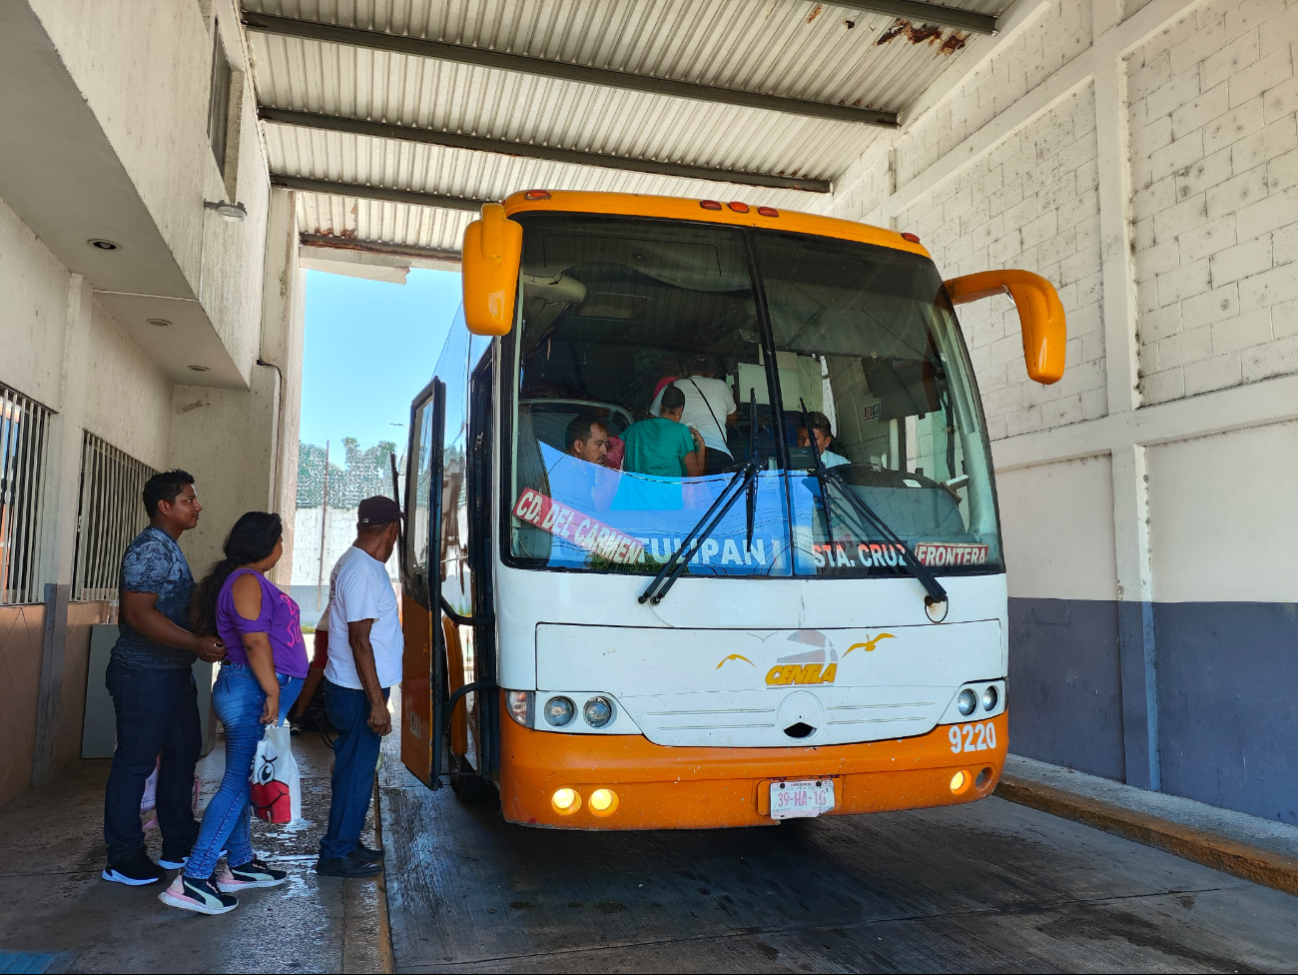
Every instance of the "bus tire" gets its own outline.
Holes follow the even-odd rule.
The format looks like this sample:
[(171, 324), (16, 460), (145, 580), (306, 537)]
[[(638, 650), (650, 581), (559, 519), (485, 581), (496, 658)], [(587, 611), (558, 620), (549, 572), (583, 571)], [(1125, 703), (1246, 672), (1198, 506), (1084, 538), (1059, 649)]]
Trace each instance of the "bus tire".
[(449, 760), (450, 784), (456, 796), (463, 803), (482, 803), (490, 801), (498, 801), (498, 793), (493, 785), (479, 776), (464, 757), (451, 754)]

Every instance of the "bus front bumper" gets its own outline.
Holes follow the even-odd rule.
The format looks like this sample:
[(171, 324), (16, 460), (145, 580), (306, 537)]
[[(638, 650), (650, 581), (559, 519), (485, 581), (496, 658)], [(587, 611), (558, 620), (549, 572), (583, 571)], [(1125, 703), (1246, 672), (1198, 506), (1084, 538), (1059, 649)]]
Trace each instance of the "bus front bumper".
[[(773, 748), (672, 747), (656, 745), (639, 735), (566, 734), (525, 729), (506, 717), (502, 719), (500, 798), (506, 821), (535, 826), (583, 829), (655, 829), (774, 825), (769, 807), (771, 782), (833, 779), (836, 805), (825, 816), (961, 804), (983, 798), (994, 790), (1004, 765), (1008, 736), (1006, 712), (983, 723), (995, 725), (995, 747), (958, 754), (949, 735), (950, 726), (939, 726), (926, 735), (865, 743), (817, 747)], [(614, 793), (612, 808), (601, 814), (592, 808), (591, 795), (598, 789)], [(560, 790), (573, 790), (560, 796), (570, 811), (561, 812), (554, 800)], [(595, 804), (608, 804), (606, 793)]]

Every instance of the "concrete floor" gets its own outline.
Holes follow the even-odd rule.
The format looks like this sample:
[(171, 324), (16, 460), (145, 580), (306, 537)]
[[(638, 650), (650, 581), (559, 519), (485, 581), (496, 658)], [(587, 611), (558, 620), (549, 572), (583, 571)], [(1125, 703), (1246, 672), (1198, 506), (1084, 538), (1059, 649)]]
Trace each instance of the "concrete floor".
[[(293, 740), (303, 779), (303, 822), (289, 828), (254, 821), (254, 848), (271, 862), (291, 873), (287, 885), (245, 894), (237, 911), (214, 918), (171, 909), (157, 900), (161, 885), (133, 889), (99, 879), (106, 855), (102, 838), (102, 807), (108, 760), (82, 760), (62, 771), (54, 785), (22, 796), (0, 809), (0, 950), (62, 954), (49, 971), (98, 972), (378, 972), (391, 970), (380, 912), (381, 892), (376, 882), (318, 878), (312, 868), (328, 811), (331, 752), (318, 735), (309, 734)], [(223, 747), (219, 747), (200, 764), (205, 803), (223, 772)], [(153, 856), (160, 851), (156, 828), (146, 833)]]
[(391, 865), (386, 886), (397, 972), (1056, 972), (1218, 972), (1293, 971), (1298, 961), (1298, 899), (1074, 823), (995, 798), (942, 810), (789, 822), (781, 827), (710, 832), (592, 833), (542, 830), (506, 825), (493, 806), (462, 806), (448, 788), (433, 794), (400, 767), (393, 740), (381, 782), (383, 830)]
[[(1095, 830), (996, 799), (953, 809), (792, 822), (777, 828), (709, 832), (589, 833), (538, 830), (506, 825), (493, 805), (460, 805), (449, 789), (433, 794), (400, 767), (395, 736), (388, 738), (380, 791), (389, 869), (384, 889), (374, 882), (319, 880), (310, 869), (328, 801), (328, 752), (317, 736), (303, 736), (295, 746), (303, 770), (305, 823), (294, 830), (258, 824), (254, 844), (293, 875), (285, 888), (247, 893), (239, 910), (217, 919), (184, 914), (157, 902), (158, 887), (131, 889), (102, 882), (101, 803), (107, 762), (77, 762), (51, 786), (0, 808), (0, 949), (59, 954), (49, 972), (379, 972), (615, 972), (1102, 971), (1205, 972), (1292, 971), (1298, 958), (1298, 900)], [(209, 794), (220, 774), (220, 749), (202, 767)], [(391, 929), (389, 942), (382, 912), (385, 889)]]

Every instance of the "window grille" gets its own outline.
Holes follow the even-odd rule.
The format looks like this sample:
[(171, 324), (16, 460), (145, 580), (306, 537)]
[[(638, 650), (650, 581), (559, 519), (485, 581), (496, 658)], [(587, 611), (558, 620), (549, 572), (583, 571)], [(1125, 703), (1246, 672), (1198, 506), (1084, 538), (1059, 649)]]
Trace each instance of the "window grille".
[(128, 544), (149, 523), (142, 499), (144, 485), (157, 471), (86, 431), (83, 437), (78, 525), (72, 596), (74, 600), (118, 600), (121, 559)]
[(38, 583), (43, 479), (51, 411), (16, 391), (0, 385), (0, 604), (42, 601)]

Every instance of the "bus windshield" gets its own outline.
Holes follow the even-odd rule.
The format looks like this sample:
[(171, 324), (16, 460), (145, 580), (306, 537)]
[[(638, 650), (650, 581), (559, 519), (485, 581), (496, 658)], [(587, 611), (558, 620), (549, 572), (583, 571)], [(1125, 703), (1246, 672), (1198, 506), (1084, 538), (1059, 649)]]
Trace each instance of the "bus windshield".
[[(826, 238), (663, 220), (576, 215), (519, 214), (524, 233), (520, 323), (504, 343), (504, 372), (514, 397), (505, 417), (509, 430), (505, 559), (522, 568), (655, 574), (746, 463), (757, 466), (751, 522), (745, 498), (734, 505), (687, 561), (691, 575), (894, 575), (910, 571), (846, 493), (869, 506), (921, 561), (944, 573), (999, 571), (1000, 561), (996, 512), (981, 413), (957, 323), (931, 260), (892, 249)], [(817, 455), (830, 476), (817, 477)]]

